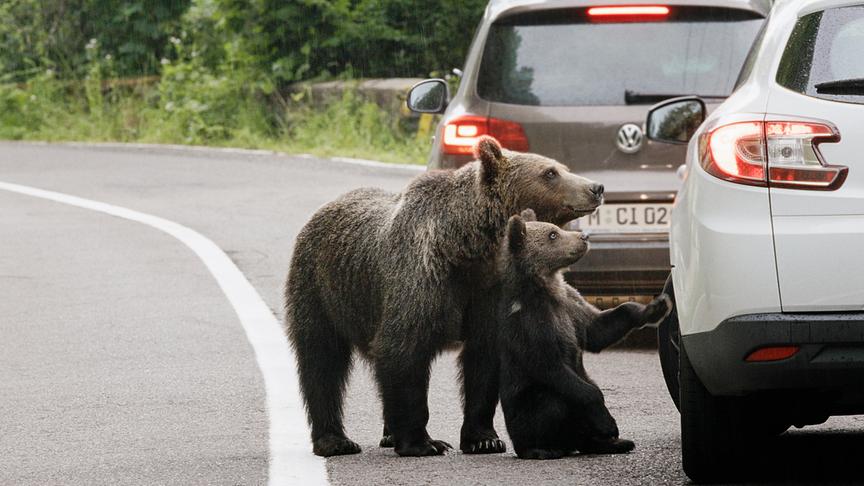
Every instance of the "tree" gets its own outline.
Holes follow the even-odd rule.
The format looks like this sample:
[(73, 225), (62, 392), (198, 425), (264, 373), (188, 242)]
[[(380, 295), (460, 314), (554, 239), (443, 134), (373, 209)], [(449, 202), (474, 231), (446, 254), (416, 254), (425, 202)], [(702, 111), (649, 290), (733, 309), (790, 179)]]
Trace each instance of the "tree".
[(487, 0), (440, 0), (436, 2), (409, 0), (297, 0), (290, 2), (279, 0), (217, 0), (226, 27), (241, 39), (243, 48), (261, 69), (284, 81), (292, 81), (346, 74), (358, 77), (423, 76), (434, 70), (448, 70), (462, 65), (475, 27), (481, 16)]
[(6, 0), (0, 4), (0, 74), (6, 80), (21, 81), (38, 71), (52, 69), (64, 78), (82, 77), (87, 53), (86, 45), (99, 46), (100, 54), (112, 56), (119, 75), (153, 74), (158, 72), (160, 58), (171, 52), (167, 41), (180, 30), (180, 18), (189, 6), (191, 0)]

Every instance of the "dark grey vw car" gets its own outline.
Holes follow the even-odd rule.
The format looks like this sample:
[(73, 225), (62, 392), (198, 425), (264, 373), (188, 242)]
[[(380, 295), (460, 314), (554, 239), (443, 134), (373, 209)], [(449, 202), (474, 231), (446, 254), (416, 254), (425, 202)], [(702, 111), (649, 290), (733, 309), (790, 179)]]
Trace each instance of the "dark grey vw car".
[(420, 112), (444, 114), (435, 134), (429, 169), (453, 169), (471, 160), (472, 143), (481, 134), (493, 135), (508, 149), (540, 153), (568, 165), (573, 171), (606, 185), (606, 203), (594, 214), (569, 224), (592, 231), (592, 252), (567, 275), (586, 296), (599, 297), (601, 306), (659, 293), (669, 272), (668, 226), (671, 207), (680, 181), (675, 172), (683, 162), (685, 147), (649, 142), (643, 135), (643, 123), (650, 105), (669, 98), (696, 94), (716, 105), (731, 93), (746, 56), (770, 9), (769, 0), (682, 0), (650, 3), (638, 0), (567, 1), (493, 0), (488, 6), (470, 48), (459, 89), (451, 101), (443, 80), (429, 80), (416, 85), (409, 96), (409, 107)]

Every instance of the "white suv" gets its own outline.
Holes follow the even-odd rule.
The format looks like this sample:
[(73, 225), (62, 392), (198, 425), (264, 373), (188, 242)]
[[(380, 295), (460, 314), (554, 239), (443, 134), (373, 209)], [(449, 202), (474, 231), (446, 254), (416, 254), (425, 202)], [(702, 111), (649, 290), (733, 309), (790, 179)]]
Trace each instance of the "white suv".
[(705, 104), (698, 98), (680, 98), (655, 105), (648, 117), (645, 131), (653, 142), (688, 143), (687, 163), (679, 173), (686, 179), (673, 208), (671, 235), (672, 277), (666, 288), (674, 294), (677, 312), (660, 329), (660, 355), (669, 389), (681, 412), (683, 467), (694, 480), (718, 480), (738, 472), (740, 451), (766, 437), (784, 432), (790, 425), (802, 426), (824, 422), (828, 416), (864, 413), (864, 0), (784, 0), (776, 5), (747, 58), (734, 93), (705, 119)]

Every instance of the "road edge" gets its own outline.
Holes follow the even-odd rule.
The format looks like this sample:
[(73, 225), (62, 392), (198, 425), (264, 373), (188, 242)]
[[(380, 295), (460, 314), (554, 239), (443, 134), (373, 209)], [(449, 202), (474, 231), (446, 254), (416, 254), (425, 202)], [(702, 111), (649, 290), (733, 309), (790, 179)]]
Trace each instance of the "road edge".
[(0, 181), (0, 190), (38, 198), (88, 210), (139, 223), (167, 234), (192, 251), (208, 270), (233, 308), (250, 344), (263, 379), (269, 425), (268, 434), (268, 484), (272, 486), (297, 484), (312, 485), (328, 485), (329, 481), (325, 460), (312, 454), (309, 442), (309, 430), (300, 393), (295, 357), (279, 321), (243, 273), (217, 244), (202, 234), (188, 227), (161, 217), (98, 201), (24, 185)]
[(373, 160), (339, 156), (327, 157), (321, 157), (306, 153), (297, 154), (265, 149), (252, 149), (229, 147), (217, 147), (194, 145), (142, 143), (105, 142), (49, 141), (14, 140), (0, 140), (0, 143), (49, 147), (57, 147), (80, 148), (110, 151), (115, 150), (134, 151), (156, 153), (168, 153), (206, 155), (206, 154), (227, 155), (258, 156), (310, 159), (315, 159), (340, 164), (385, 169), (394, 169), (402, 171), (417, 173), (426, 171), (426, 165), (391, 163)]

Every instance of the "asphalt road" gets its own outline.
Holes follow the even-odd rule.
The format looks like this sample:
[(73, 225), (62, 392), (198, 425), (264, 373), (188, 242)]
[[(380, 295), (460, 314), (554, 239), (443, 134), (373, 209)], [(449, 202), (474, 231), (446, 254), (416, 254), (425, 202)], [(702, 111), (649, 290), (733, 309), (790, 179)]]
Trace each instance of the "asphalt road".
[[(137, 223), (0, 190), (0, 484), (262, 484), (267, 480), (268, 434), (264, 387), (250, 346), (237, 319), (214, 280), (194, 254), (169, 236)], [(0, 181), (47, 189), (129, 208), (180, 223), (209, 237), (230, 256), (281, 320), (281, 291), (295, 235), (315, 208), (343, 192), (363, 185), (399, 190), (415, 172), (345, 164), (311, 158), (190, 151), (89, 148), (0, 143)], [(655, 353), (615, 351), (587, 357), (587, 369), (602, 387), (623, 435), (637, 442), (637, 450), (626, 456), (579, 456), (548, 462), (518, 461), (514, 455), (466, 456), (456, 452), (433, 458), (402, 458), (377, 446), (381, 430), (381, 410), (366, 364), (356, 363), (346, 403), (346, 430), (364, 449), (362, 454), (327, 460), (328, 479), (335, 484), (683, 484), (677, 414), (666, 393)], [(831, 471), (848, 471), (864, 446), (863, 419), (849, 416), (779, 437), (766, 457), (766, 467), (776, 471), (776, 477), (808, 482), (832, 479)], [(430, 435), (457, 444), (461, 419), (454, 355), (447, 354), (435, 362), (430, 399)], [(505, 433), (499, 412), (498, 431)]]

